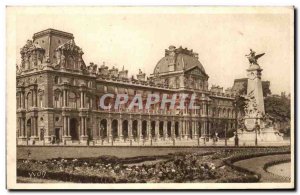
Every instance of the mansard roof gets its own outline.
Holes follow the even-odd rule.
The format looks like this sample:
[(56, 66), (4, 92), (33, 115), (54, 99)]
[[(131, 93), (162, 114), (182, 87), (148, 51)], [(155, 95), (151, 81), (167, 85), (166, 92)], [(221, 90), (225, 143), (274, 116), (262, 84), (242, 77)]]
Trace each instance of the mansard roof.
[(169, 46), (169, 50), (165, 50), (165, 57), (162, 58), (157, 64), (154, 70), (154, 74), (160, 73), (164, 73), (169, 72), (169, 66), (174, 63), (174, 71), (177, 71), (189, 69), (195, 66), (200, 67), (201, 71), (205, 73), (205, 69), (201, 63), (198, 59), (198, 54), (193, 52), (193, 50), (188, 50), (187, 48), (183, 49), (182, 47), (177, 48), (173, 46)]

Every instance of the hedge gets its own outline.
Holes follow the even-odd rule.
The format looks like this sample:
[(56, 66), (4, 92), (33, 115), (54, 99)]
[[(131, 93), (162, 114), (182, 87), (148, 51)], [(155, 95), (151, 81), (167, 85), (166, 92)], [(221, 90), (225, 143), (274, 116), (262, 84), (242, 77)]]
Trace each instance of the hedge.
[(284, 152), (280, 152), (262, 153), (258, 153), (247, 155), (242, 155), (234, 156), (224, 160), (223, 162), (228, 166), (237, 171), (242, 172), (240, 173), (251, 174), (249, 175), (244, 177), (238, 178), (234, 178), (222, 179), (218, 182), (229, 183), (251, 183), (260, 181), (261, 175), (257, 173), (241, 167), (237, 166), (232, 163), (234, 163), (241, 160), (244, 160), (257, 157), (272, 155), (281, 154), (286, 154), (291, 153), (286, 151)]

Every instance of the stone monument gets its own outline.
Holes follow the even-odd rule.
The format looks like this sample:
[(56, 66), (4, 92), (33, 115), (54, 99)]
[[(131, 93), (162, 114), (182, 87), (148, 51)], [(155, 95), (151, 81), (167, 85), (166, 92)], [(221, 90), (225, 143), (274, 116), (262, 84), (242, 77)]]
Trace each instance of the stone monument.
[(238, 136), (240, 144), (241, 145), (245, 144), (249, 144), (249, 142), (257, 144), (262, 143), (283, 141), (283, 136), (277, 131), (279, 130), (274, 129), (273, 123), (270, 119), (268, 115), (265, 114), (261, 75), (262, 70), (260, 66), (257, 62), (258, 58), (263, 57), (264, 53), (256, 55), (254, 51), (250, 49), (250, 54), (246, 55), (249, 61), (249, 67), (247, 70), (248, 83), (247, 86), (247, 94), (248, 95), (244, 96), (246, 100), (246, 104), (244, 109), (245, 113), (243, 120), (244, 126), (240, 129), (238, 129)]

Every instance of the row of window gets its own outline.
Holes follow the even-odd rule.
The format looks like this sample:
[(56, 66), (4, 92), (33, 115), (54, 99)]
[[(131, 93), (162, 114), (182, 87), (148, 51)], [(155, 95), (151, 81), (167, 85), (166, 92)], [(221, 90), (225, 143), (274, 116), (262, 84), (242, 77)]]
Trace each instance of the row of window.
[[(54, 79), (54, 83), (56, 84), (60, 84), (63, 80), (64, 79), (58, 76), (55, 76)], [(76, 79), (72, 78), (69, 78), (69, 84), (74, 85), (74, 86), (78, 85)], [(90, 88), (94, 87), (93, 86), (93, 82), (91, 81), (87, 81), (87, 86)]]

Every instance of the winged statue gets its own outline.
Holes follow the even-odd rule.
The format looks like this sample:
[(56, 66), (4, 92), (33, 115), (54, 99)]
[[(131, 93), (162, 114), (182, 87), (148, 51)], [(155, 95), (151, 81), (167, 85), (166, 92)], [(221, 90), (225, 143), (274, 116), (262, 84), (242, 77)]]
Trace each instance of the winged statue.
[(264, 55), (266, 54), (264, 53), (263, 53), (256, 55), (256, 52), (251, 49), (250, 48), (250, 53), (248, 55), (244, 55), (248, 58), (250, 64), (253, 64), (258, 65), (257, 60)]

